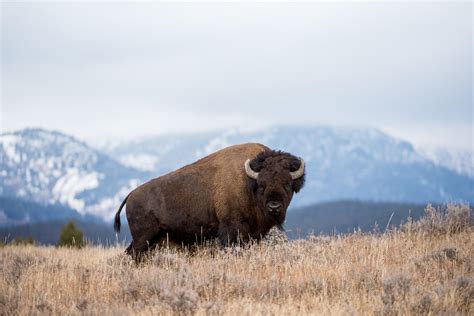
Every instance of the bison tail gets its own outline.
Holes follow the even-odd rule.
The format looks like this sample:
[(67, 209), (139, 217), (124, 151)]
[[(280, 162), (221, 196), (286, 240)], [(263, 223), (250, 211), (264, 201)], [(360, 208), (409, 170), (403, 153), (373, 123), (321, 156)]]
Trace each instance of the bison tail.
[(119, 233), (120, 231), (121, 226), (120, 213), (122, 209), (126, 203), (127, 200), (130, 195), (130, 193), (123, 201), (120, 206), (115, 216), (114, 227), (116, 233)]

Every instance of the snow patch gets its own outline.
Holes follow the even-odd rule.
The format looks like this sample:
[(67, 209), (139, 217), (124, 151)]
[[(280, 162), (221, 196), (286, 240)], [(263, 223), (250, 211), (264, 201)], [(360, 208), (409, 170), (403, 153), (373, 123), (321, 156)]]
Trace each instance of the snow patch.
[(216, 151), (226, 147), (230, 145), (228, 138), (230, 136), (236, 132), (232, 131), (228, 131), (230, 132), (223, 133), (221, 136), (211, 139), (207, 145), (201, 150), (197, 150), (195, 154), (196, 157), (200, 157), (211, 154), (212, 153)]
[(214, 152), (229, 146), (244, 142), (269, 143), (273, 138), (273, 128), (267, 131), (260, 128), (259, 129), (253, 128), (242, 128), (238, 129), (231, 129), (214, 138), (210, 139), (206, 146), (204, 148), (196, 150), (194, 154), (195, 158), (201, 158)]
[(87, 207), (84, 213), (92, 214), (100, 217), (106, 221), (111, 221), (114, 217), (114, 216), (123, 200), (130, 192), (132, 190), (138, 186), (140, 181), (137, 179), (133, 179), (129, 181), (128, 185), (121, 188), (114, 196), (103, 198), (100, 202), (93, 205)]
[(160, 159), (158, 157), (148, 154), (129, 154), (120, 157), (119, 162), (125, 165), (139, 170), (146, 171), (154, 171)]
[(54, 185), (52, 192), (55, 200), (68, 205), (72, 208), (77, 210), (79, 213), (83, 214), (85, 203), (83, 200), (76, 199), (76, 195), (86, 190), (98, 187), (99, 183), (99, 173), (96, 172), (82, 173), (76, 168), (67, 169), (66, 174), (59, 178)]
[(16, 145), (20, 140), (20, 138), (14, 135), (4, 135), (0, 137), (0, 141), (7, 157), (11, 160), (16, 163), (19, 163), (21, 160), (21, 156), (16, 150)]
[(7, 216), (3, 210), (0, 210), (0, 224), (4, 224), (8, 221), (8, 217)]
[(423, 146), (419, 146), (416, 150), (420, 155), (434, 163), (435, 165), (444, 167), (461, 175), (466, 175), (474, 179), (474, 157), (472, 151), (458, 149)]

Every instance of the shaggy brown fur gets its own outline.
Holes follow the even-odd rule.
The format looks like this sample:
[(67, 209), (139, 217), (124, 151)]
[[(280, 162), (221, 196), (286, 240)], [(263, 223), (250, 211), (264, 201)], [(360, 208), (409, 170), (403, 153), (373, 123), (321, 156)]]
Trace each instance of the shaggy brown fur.
[[(287, 153), (274, 151), (261, 144), (250, 143), (232, 146), (218, 151), (191, 164), (139, 186), (129, 194), (120, 207), (115, 218), (115, 230), (120, 231), (120, 212), (125, 203), (127, 216), (133, 240), (127, 251), (130, 254), (140, 255), (164, 237), (175, 243), (187, 245), (215, 238), (219, 239), (222, 245), (232, 244), (238, 241), (247, 241), (251, 238), (259, 239), (267, 233), (271, 227), (276, 225), (281, 227), (294, 192), (298, 192), (304, 184), (304, 176), (293, 181), (289, 173), (299, 168), (301, 160)], [(247, 159), (252, 159), (250, 165), (253, 170), (260, 173), (256, 181), (248, 177), (243, 166)], [(277, 213), (267, 207), (269, 202), (279, 203), (281, 206)]]

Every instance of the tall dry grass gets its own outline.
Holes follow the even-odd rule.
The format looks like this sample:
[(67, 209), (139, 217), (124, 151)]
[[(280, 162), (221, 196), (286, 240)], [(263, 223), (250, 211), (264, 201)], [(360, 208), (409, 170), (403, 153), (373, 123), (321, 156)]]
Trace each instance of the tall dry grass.
[(470, 209), (465, 206), (449, 206), (447, 214), (428, 206), (426, 218), (414, 223), (410, 222), (400, 229), (376, 235), (357, 233), (345, 236), (315, 237), (289, 242), (264, 242), (245, 249), (240, 248), (224, 251), (203, 247), (193, 253), (162, 249), (144, 263), (137, 266), (123, 254), (124, 248), (86, 247), (80, 250), (63, 248), (9, 245), (0, 249), (0, 312), (5, 315), (46, 314), (74, 315), (81, 314), (123, 315), (132, 314), (240, 314), (378, 314), (382, 315), (405, 314), (473, 314), (474, 287), (473, 270), (473, 232)]

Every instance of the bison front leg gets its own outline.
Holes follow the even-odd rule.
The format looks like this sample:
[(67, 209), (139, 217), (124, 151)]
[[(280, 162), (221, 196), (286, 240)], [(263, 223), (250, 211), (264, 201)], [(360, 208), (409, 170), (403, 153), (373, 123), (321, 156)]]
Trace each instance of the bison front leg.
[(218, 238), (220, 242), (221, 247), (229, 247), (237, 245), (248, 242), (250, 238), (249, 234), (250, 228), (248, 224), (244, 222), (237, 225), (232, 223), (227, 223), (220, 226), (218, 232)]

